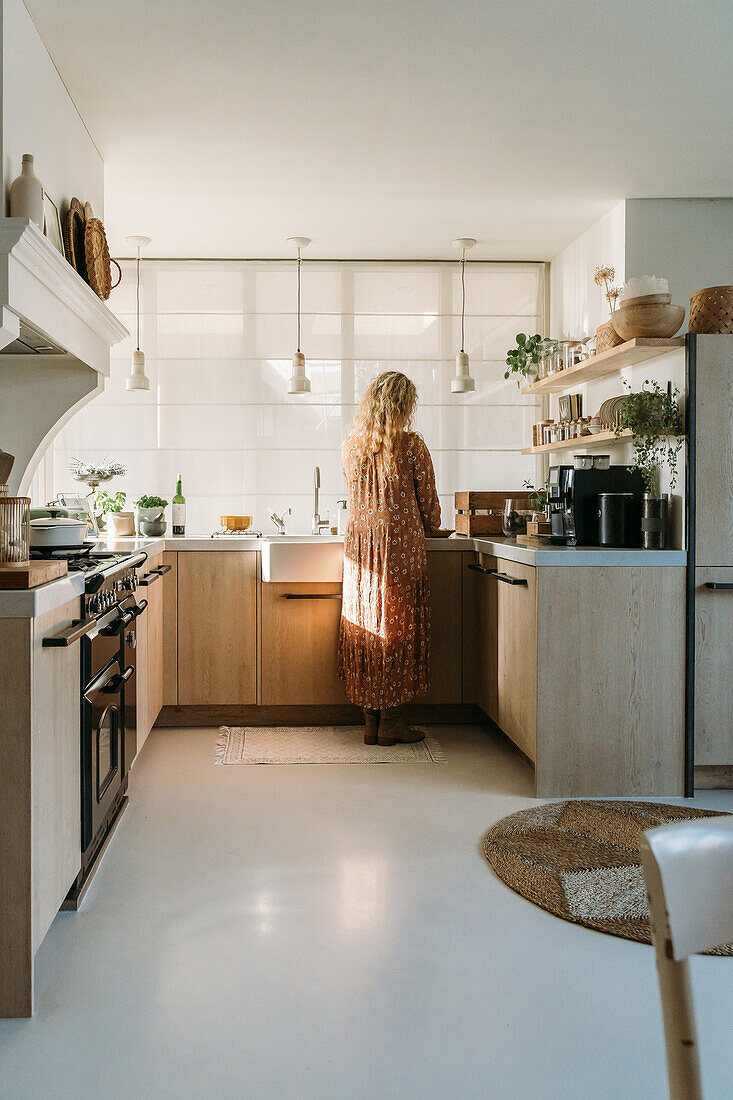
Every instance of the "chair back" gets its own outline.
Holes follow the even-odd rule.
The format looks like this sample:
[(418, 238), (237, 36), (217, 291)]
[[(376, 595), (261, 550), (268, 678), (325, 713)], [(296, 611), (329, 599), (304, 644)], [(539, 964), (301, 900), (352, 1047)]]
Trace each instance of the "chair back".
[[(678, 960), (733, 941), (733, 816), (721, 816), (676, 823), (649, 830), (643, 836), (640, 849), (651, 905), (651, 913), (655, 936), (664, 935), (672, 958)], [(654, 895), (659, 885), (663, 891), (662, 904), (656, 904)]]

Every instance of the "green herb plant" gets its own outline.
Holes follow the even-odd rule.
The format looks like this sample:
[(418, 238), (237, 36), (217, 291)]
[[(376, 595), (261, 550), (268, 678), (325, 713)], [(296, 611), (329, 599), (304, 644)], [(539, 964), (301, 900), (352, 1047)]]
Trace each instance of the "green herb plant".
[(660, 465), (666, 461), (670, 474), (670, 490), (675, 489), (678, 474), (677, 467), (678, 458), (683, 446), (685, 433), (684, 423), (677, 399), (679, 392), (678, 388), (664, 390), (656, 381), (646, 379), (640, 392), (632, 392), (625, 379), (624, 384), (629, 391), (624, 398), (615, 435), (619, 436), (626, 428), (633, 433), (634, 463), (629, 469), (638, 469), (642, 474), (647, 492), (653, 495), (657, 492), (657, 478)]
[(134, 506), (140, 508), (166, 508), (169, 502), (161, 497), (157, 496), (152, 496), (144, 495), (134, 502)]
[(528, 479), (523, 482), (523, 487), (529, 491), (529, 499), (532, 506), (533, 510), (540, 512), (546, 512), (548, 497), (548, 489), (547, 482), (541, 489), (536, 489), (531, 481)]
[(105, 491), (99, 490), (96, 495), (95, 503), (97, 514), (120, 513), (124, 508), (126, 498), (126, 494), (123, 490), (113, 494), (109, 494)]
[(505, 372), (504, 379), (508, 379), (513, 374), (517, 374), (517, 385), (530, 374), (532, 367), (538, 365), (540, 356), (539, 346), (543, 340), (539, 333), (529, 337), (522, 332), (516, 335), (516, 347), (507, 350), (506, 363), (509, 369)]

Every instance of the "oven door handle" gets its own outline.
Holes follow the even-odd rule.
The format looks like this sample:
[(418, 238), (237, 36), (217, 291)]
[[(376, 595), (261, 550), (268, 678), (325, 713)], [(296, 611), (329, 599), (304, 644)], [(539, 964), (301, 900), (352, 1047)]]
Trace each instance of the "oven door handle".
[(133, 618), (137, 618), (144, 612), (148, 605), (149, 601), (145, 598), (143, 598), (134, 607), (129, 610)]
[(84, 692), (84, 698), (90, 702), (93, 696), (106, 689), (111, 682), (121, 674), (117, 671), (118, 665), (114, 661), (94, 680), (89, 685)]
[(113, 694), (118, 692), (124, 683), (128, 681), (134, 672), (134, 666), (131, 665), (126, 667), (124, 671), (112, 677), (101, 689), (104, 693)]

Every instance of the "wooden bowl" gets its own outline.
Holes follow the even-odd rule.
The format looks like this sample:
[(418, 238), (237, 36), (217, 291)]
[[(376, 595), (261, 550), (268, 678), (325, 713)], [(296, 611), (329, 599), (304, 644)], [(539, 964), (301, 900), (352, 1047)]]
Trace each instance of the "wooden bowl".
[(629, 306), (667, 304), (671, 304), (671, 294), (667, 293), (654, 294), (644, 295), (626, 299), (621, 299), (618, 304), (618, 308), (625, 308)]
[(614, 312), (613, 319), (614, 329), (623, 341), (638, 338), (670, 338), (676, 334), (683, 322), (686, 312), (685, 307), (661, 303), (657, 304), (628, 304)]
[(233, 533), (240, 533), (246, 531), (251, 525), (253, 516), (244, 515), (221, 515), (220, 520), (222, 528)]

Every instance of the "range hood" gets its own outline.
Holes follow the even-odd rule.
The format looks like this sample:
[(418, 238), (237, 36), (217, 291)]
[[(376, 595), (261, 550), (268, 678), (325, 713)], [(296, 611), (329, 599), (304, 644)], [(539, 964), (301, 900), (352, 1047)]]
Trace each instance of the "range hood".
[(110, 348), (128, 335), (128, 331), (33, 223), (25, 219), (0, 218), (0, 448), (17, 455), (9, 491), (27, 493), (36, 465), (53, 438), (76, 411), (103, 390), (110, 367)]

